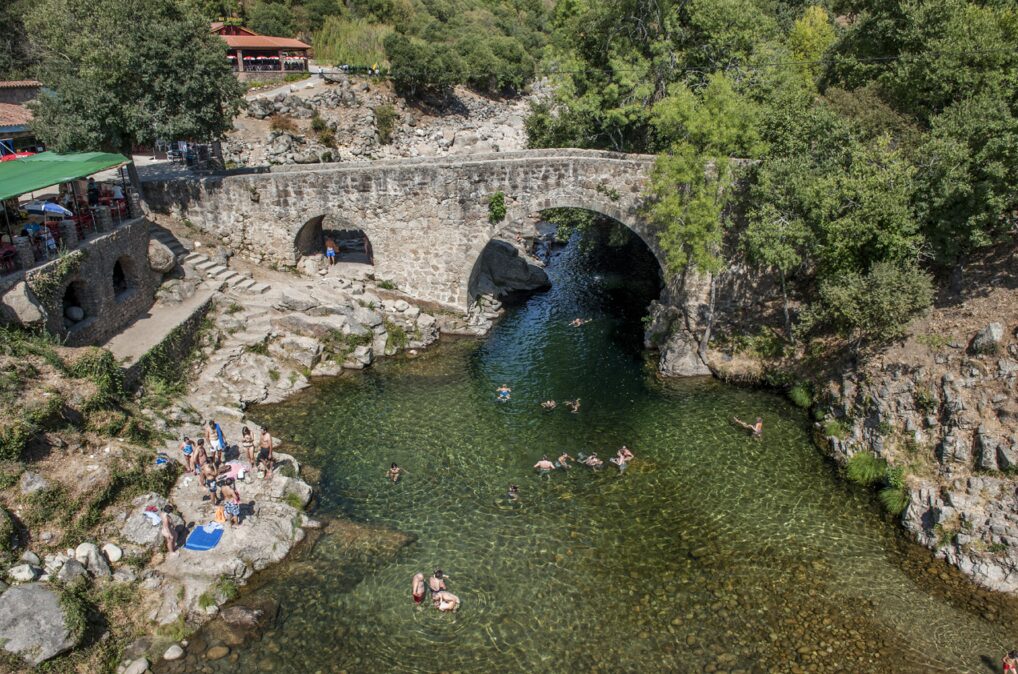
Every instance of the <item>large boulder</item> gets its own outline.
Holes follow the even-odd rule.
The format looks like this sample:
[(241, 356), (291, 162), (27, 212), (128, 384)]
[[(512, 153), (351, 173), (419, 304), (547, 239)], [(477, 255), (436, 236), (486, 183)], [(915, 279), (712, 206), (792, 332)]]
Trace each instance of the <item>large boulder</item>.
[(0, 318), (4, 322), (16, 324), (28, 327), (42, 325), (47, 321), (48, 315), (45, 309), (25, 281), (20, 281), (4, 294), (0, 300)]
[(970, 352), (974, 354), (993, 354), (998, 352), (1002, 344), (1004, 335), (1004, 328), (1001, 323), (993, 322), (984, 327), (973, 339), (969, 348)]
[(132, 508), (122, 526), (120, 532), (122, 538), (131, 543), (147, 547), (155, 547), (162, 543), (161, 529), (157, 520), (154, 524), (152, 519), (145, 515), (145, 507), (150, 506), (155, 506), (157, 516), (168, 501), (163, 497), (151, 492), (136, 498), (132, 501)]
[(320, 360), (323, 349), (322, 344), (314, 338), (297, 335), (287, 335), (269, 346), (269, 352), (280, 358), (292, 361), (309, 370), (313, 368)]
[(506, 241), (492, 240), (485, 247), (470, 276), (469, 285), (470, 296), (491, 295), (499, 299), (516, 292), (526, 292), (544, 289), (550, 287), (550, 281), (544, 269), (527, 261), (519, 255), (519, 251)]
[(275, 331), (282, 333), (290, 333), (322, 340), (326, 339), (335, 333), (342, 333), (347, 326), (348, 320), (344, 314), (335, 314), (309, 317), (303, 314), (293, 313), (271, 319), (270, 324)]
[(49, 487), (49, 482), (39, 474), (26, 471), (21, 476), (19, 483), (21, 493), (25, 495), (33, 494), (46, 489)]
[(694, 338), (686, 332), (679, 330), (670, 336), (660, 351), (659, 371), (665, 375), (678, 376), (704, 376), (712, 374), (700, 356)]
[(52, 589), (42, 584), (31, 584), (11, 588), (0, 596), (0, 643), (5, 650), (22, 658), (33, 665), (37, 665), (71, 649), (77, 644), (80, 634), (70, 626), (71, 619), (61, 604), (59, 595)]
[(172, 271), (176, 264), (176, 259), (172, 252), (166, 245), (155, 239), (150, 239), (148, 246), (148, 259), (151, 269), (156, 272), (165, 273)]

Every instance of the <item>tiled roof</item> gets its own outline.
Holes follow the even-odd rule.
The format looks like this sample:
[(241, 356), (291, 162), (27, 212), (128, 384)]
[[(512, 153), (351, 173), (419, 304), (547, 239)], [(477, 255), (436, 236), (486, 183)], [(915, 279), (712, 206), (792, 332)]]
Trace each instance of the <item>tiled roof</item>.
[(32, 118), (32, 113), (26, 106), (14, 104), (0, 103), (0, 127), (24, 126), (31, 122)]
[(42, 86), (41, 82), (33, 80), (16, 80), (12, 81), (0, 81), (0, 89), (21, 88), (38, 88)]
[(310, 45), (295, 39), (269, 36), (227, 35), (221, 35), (221, 38), (226, 41), (229, 48), (236, 49), (288, 49), (305, 50), (310, 49)]

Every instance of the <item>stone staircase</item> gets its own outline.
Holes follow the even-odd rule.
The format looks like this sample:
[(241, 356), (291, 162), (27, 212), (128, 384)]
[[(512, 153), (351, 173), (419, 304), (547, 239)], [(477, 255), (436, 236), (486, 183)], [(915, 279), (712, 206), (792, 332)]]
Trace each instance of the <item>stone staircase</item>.
[(150, 236), (168, 247), (181, 263), (191, 266), (198, 274), (207, 279), (226, 284), (229, 289), (239, 293), (260, 295), (268, 292), (270, 288), (268, 284), (257, 282), (248, 275), (230, 269), (209, 259), (206, 255), (189, 250), (173, 233), (163, 227), (154, 226), (150, 228)]

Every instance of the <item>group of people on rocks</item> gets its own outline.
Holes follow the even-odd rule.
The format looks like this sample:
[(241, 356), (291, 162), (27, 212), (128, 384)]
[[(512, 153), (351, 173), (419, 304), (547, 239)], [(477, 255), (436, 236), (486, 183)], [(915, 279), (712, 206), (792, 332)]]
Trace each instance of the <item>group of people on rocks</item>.
[(457, 610), (460, 604), (460, 599), (454, 594), (448, 591), (445, 580), (448, 578), (441, 569), (436, 569), (433, 575), (425, 580), (424, 574), (420, 573), (415, 574), (412, 579), (412, 595), (415, 605), (422, 605), (428, 592), (430, 592), (433, 606), (440, 611), (447, 612), (452, 612)]
[[(226, 441), (221, 425), (211, 419), (202, 424), (201, 436), (193, 442), (189, 436), (184, 436), (180, 445), (186, 470), (198, 478), (198, 489), (208, 491), (211, 504), (215, 507), (222, 507), (222, 518), (229, 521), (231, 526), (239, 526), (241, 522), (241, 497), (233, 470), (226, 462), (226, 452), (231, 448)], [(254, 436), (247, 426), (242, 428), (241, 448), (249, 463), (262, 478), (272, 478), (273, 460), (272, 437), (267, 428), (262, 428), (256, 453)], [(167, 539), (168, 548), (171, 542)]]

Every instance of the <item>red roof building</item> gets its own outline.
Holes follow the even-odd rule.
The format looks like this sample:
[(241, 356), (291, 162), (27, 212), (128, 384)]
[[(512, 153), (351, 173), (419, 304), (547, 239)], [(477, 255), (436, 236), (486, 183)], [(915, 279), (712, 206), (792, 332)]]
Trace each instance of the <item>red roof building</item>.
[(307, 71), (310, 46), (298, 39), (261, 35), (245, 27), (218, 22), (211, 23), (210, 30), (219, 35), (226, 43), (228, 48), (227, 57), (231, 62), (235, 71), (241, 79), (254, 79), (284, 76), (290, 73)]
[(37, 96), (41, 89), (41, 83), (34, 80), (15, 80), (13, 81), (0, 81), (0, 156), (5, 156), (24, 150), (38, 151), (40, 147), (29, 126), (33, 116), (26, 104)]

